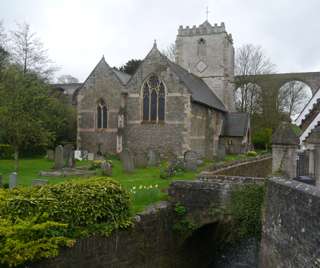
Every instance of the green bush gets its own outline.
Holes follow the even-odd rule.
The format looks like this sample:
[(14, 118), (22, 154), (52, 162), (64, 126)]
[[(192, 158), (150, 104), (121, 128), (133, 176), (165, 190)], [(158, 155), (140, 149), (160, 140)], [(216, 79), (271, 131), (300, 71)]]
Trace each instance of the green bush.
[(0, 159), (13, 159), (14, 154), (14, 150), (12, 146), (8, 144), (0, 144)]
[(257, 156), (257, 152), (255, 151), (249, 151), (245, 154), (250, 157), (254, 157)]
[(252, 141), (256, 149), (263, 149), (267, 150), (271, 145), (272, 129), (270, 128), (262, 128), (262, 129), (255, 131), (253, 135)]
[(129, 207), (130, 203), (129, 194), (116, 182), (112, 180), (101, 177), (100, 178), (72, 181), (66, 183), (39, 187), (17, 188), (10, 190), (0, 189), (0, 263), (6, 264), (11, 266), (21, 264), (27, 261), (32, 261), (44, 257), (52, 257), (57, 255), (59, 246), (71, 246), (74, 238), (92, 233), (109, 234), (113, 230), (121, 228), (127, 228), (131, 224)]
[(231, 195), (231, 201), (229, 205), (229, 212), (234, 220), (235, 228), (234, 226), (235, 233), (236, 238), (252, 237), (260, 238), (262, 225), (261, 226), (262, 211), (262, 207), (264, 198), (265, 186), (261, 185), (251, 184), (253, 185), (247, 185), (241, 186), (233, 191)]

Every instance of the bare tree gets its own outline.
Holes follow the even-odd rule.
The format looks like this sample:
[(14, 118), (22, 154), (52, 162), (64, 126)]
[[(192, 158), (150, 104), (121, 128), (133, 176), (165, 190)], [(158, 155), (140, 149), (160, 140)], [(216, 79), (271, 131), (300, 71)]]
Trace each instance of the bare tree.
[(307, 102), (311, 97), (311, 91), (305, 83), (298, 81), (292, 81), (288, 82), (280, 88), (279, 93), (278, 100), (279, 104), (278, 104), (280, 111), (287, 113), (290, 118), (292, 118), (299, 114), (300, 112)]
[(79, 83), (79, 80), (77, 78), (70, 75), (62, 75), (57, 78), (57, 83), (65, 84), (74, 83)]
[(53, 66), (53, 62), (49, 59), (47, 51), (43, 46), (43, 43), (37, 38), (35, 33), (31, 32), (29, 24), (24, 23), (22, 24), (17, 24), (17, 29), (11, 32), (10, 45), (10, 52), (13, 62), (21, 66), (24, 73), (33, 72), (37, 74), (43, 78), (49, 79), (57, 68)]
[(168, 45), (166, 49), (164, 49), (161, 51), (163, 55), (164, 55), (170, 60), (173, 62), (175, 62), (176, 52), (176, 45), (174, 43), (170, 43), (172, 44)]
[(271, 73), (275, 71), (275, 66), (266, 55), (262, 48), (259, 46), (255, 46), (251, 44), (247, 44), (238, 48), (236, 52), (235, 67), (235, 74), (239, 76), (240, 80), (239, 87), (237, 88), (235, 93), (237, 109), (242, 112), (247, 112), (251, 114), (255, 113), (259, 108), (259, 102), (261, 99), (261, 92), (259, 86), (256, 85), (255, 80), (255, 75)]

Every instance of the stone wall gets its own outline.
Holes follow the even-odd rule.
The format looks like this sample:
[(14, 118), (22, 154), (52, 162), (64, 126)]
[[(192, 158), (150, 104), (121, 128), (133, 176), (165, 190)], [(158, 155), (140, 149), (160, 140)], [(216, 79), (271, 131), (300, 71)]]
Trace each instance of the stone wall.
[(108, 237), (94, 236), (79, 240), (73, 248), (69, 249), (63, 249), (58, 257), (53, 259), (29, 265), (27, 267), (36, 268), (40, 268), (44, 267), (49, 268), (73, 268), (108, 267), (121, 268), (134, 267), (138, 268), (145, 267), (162, 268), (171, 267), (175, 267), (176, 256), (175, 255), (175, 239), (172, 233), (172, 211), (166, 202), (162, 202), (137, 216), (135, 226), (130, 230), (117, 232)]
[(261, 245), (261, 267), (266, 268), (272, 268), (277, 267), (281, 268), (294, 267), (320, 267), (320, 206), (320, 191), (313, 186), (308, 185), (291, 180), (284, 180), (280, 178), (273, 178), (268, 181), (266, 200), (266, 204)]
[[(111, 68), (107, 64), (103, 57), (88, 78), (79, 92), (77, 98), (77, 113), (78, 120), (77, 143), (77, 147), (82, 150), (87, 150), (91, 152), (97, 153), (99, 146), (102, 153), (109, 152), (116, 153), (116, 139), (118, 128), (118, 115), (121, 99), (121, 93), (124, 89), (124, 87)], [(101, 99), (105, 102), (108, 110), (108, 124), (106, 129), (97, 129), (97, 105), (99, 100)]]
[(180, 26), (176, 40), (176, 62), (181, 66), (204, 80), (210, 88), (226, 106), (231, 111), (235, 110), (234, 103), (235, 105), (233, 92), (234, 86), (233, 82), (234, 78), (234, 51), (232, 37), (226, 31), (224, 24), (211, 26), (207, 21), (198, 27), (194, 26), (192, 28)]
[[(182, 156), (185, 151), (190, 150), (190, 142), (189, 138), (190, 134), (191, 116), (191, 96), (189, 92), (182, 83), (180, 83), (178, 77), (170, 69), (167, 62), (156, 48), (152, 49), (128, 84), (127, 86), (128, 92), (128, 97), (126, 109), (127, 119), (127, 125), (125, 129), (125, 135), (127, 143), (129, 149), (135, 152), (142, 152), (146, 153), (149, 149), (153, 149), (163, 155), (174, 154)], [(151, 74), (155, 74), (165, 83), (165, 118), (164, 122), (143, 122), (142, 113), (142, 86), (144, 82)]]
[(248, 158), (243, 160), (239, 160), (227, 163), (218, 164), (214, 165), (206, 172), (202, 172), (199, 177), (205, 177), (211, 175), (239, 176), (250, 177), (259, 177), (264, 178), (272, 174), (272, 157), (269, 155), (263, 155), (265, 156), (260, 156), (252, 158)]

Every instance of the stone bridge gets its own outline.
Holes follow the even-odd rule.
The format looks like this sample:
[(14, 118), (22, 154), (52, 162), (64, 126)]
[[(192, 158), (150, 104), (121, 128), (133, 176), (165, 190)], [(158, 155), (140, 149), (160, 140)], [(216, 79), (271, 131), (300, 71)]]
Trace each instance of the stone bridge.
[[(143, 212), (136, 215), (133, 229), (116, 232), (109, 237), (93, 236), (79, 240), (73, 248), (63, 249), (57, 258), (28, 265), (28, 267), (66, 268), (109, 267), (123, 268), (128, 267), (176, 268), (207, 267), (211, 262), (215, 251), (224, 240), (225, 229), (230, 228), (227, 217), (221, 213), (229, 202), (232, 190), (239, 185), (258, 183), (264, 183), (264, 179), (247, 177), (230, 177), (219, 175), (207, 175), (196, 181), (177, 181), (172, 183), (169, 189), (169, 201), (161, 202), (150, 207)], [(186, 220), (193, 225), (190, 230), (179, 230), (175, 228), (182, 220)], [(186, 209), (186, 214), (181, 216), (175, 210), (177, 203)]]
[(299, 73), (290, 73), (268, 74), (259, 75), (239, 76), (235, 77), (236, 88), (243, 84), (252, 83), (256, 84), (260, 86), (262, 90), (268, 90), (272, 89), (274, 90), (278, 90), (286, 83), (292, 81), (299, 81), (304, 83), (309, 86), (313, 94), (320, 88), (320, 72), (303, 72)]
[(221, 221), (228, 221), (228, 217), (222, 218), (223, 217), (228, 216), (223, 214), (231, 199), (231, 193), (240, 186), (251, 184), (264, 184), (265, 178), (216, 175), (209, 173), (203, 173), (198, 181), (176, 181), (171, 184), (169, 191), (170, 202), (174, 204), (179, 203), (187, 209), (187, 218), (199, 228), (203, 226)]

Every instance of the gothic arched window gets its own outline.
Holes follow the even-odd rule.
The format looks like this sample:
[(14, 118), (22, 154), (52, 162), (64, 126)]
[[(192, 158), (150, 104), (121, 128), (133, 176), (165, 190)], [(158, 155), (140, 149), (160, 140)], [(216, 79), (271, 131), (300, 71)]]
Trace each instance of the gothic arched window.
[(103, 128), (107, 128), (108, 120), (108, 112), (107, 107), (104, 101), (102, 100), (101, 99), (98, 103), (97, 108), (97, 128), (99, 129)]
[(143, 115), (143, 121), (157, 122), (165, 120), (165, 87), (163, 82), (155, 75), (151, 75), (145, 82), (143, 86), (143, 109), (142, 107)]

